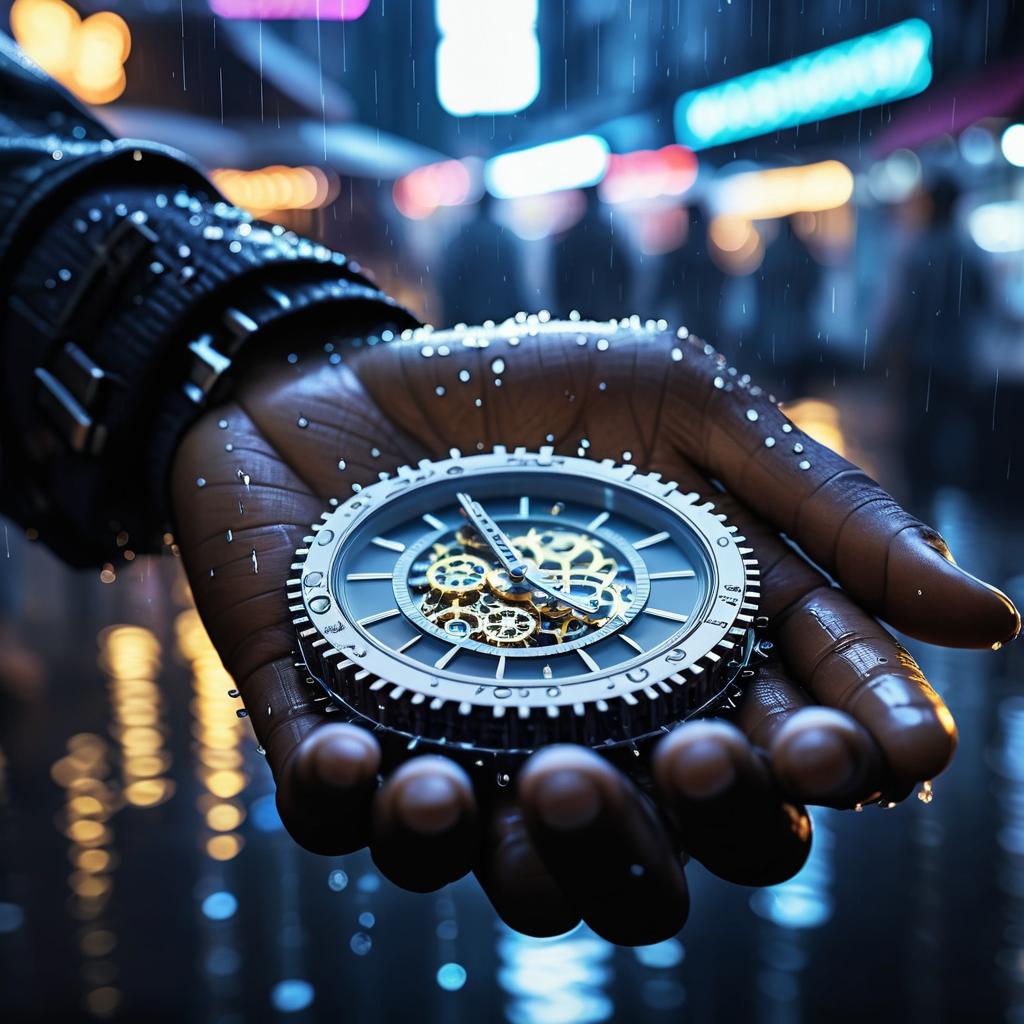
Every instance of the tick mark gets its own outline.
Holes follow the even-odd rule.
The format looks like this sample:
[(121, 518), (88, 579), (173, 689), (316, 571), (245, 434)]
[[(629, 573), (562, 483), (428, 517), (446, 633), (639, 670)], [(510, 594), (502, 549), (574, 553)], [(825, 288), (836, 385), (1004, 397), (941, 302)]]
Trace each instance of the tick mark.
[(504, 677), (506, 661), (506, 655), (501, 655), (498, 660), (495, 672), (495, 676), (496, 680), (502, 680)]
[(656, 580), (692, 578), (696, 575), (694, 570), (674, 570), (654, 573), (650, 573), (650, 580)]
[(618, 634), (620, 639), (636, 651), (641, 654), (645, 652), (645, 650), (636, 640), (625, 634), (622, 633)]
[(683, 614), (656, 608), (647, 607), (643, 609), (644, 613), (657, 617), (678, 622), (684, 623), (688, 621), (688, 616)]
[(662, 531), (634, 543), (633, 548), (638, 550), (659, 544), (670, 537), (668, 531)]
[(586, 651), (578, 648), (577, 653), (591, 672), (596, 672), (600, 670), (600, 667), (593, 657)]
[(393, 574), (385, 572), (364, 572), (362, 573), (351, 573), (346, 576), (346, 582), (368, 581), (375, 580), (393, 580)]
[(362, 626), (367, 626), (390, 618), (400, 614), (399, 608), (394, 608), (359, 619), (358, 624)]
[(422, 519), (435, 530), (442, 530), (446, 529), (446, 524), (437, 517), (429, 513), (422, 515)]
[(587, 524), (586, 529), (589, 531), (594, 531), (600, 528), (610, 517), (610, 512), (606, 511), (603, 511), (595, 517), (592, 521)]
[(406, 546), (400, 542), (377, 536), (373, 538), (371, 543), (380, 547), (397, 552), (404, 552)]
[(461, 646), (452, 646), (434, 662), (434, 667), (442, 669), (450, 662), (461, 649)]
[(525, 518), (529, 516), (530, 512), (530, 500), (528, 496), (522, 496), (519, 500), (519, 516)]

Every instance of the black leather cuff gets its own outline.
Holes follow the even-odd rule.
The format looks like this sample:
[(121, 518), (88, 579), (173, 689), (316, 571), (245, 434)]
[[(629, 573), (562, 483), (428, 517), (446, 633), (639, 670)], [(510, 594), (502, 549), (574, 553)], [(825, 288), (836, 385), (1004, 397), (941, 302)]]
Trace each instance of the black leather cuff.
[(164, 489), (169, 461), (180, 432), (230, 376), (231, 364), (244, 346), (266, 343), (269, 326), (299, 318), (355, 333), (372, 325), (412, 326), (416, 320), (376, 288), (345, 257), (279, 228), (261, 224), (228, 204), (192, 192), (117, 186), (77, 198), (34, 239), (9, 286), (3, 351), (4, 507), (73, 565), (97, 565), (124, 553), (158, 550), (168, 519)]

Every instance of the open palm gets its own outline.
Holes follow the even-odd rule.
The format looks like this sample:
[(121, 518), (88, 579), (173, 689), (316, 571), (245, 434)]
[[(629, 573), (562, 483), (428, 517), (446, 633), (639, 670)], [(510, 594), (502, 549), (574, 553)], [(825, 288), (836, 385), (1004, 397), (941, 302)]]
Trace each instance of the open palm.
[[(911, 658), (874, 616), (921, 640), (958, 646), (990, 646), (1013, 638), (1020, 620), (1006, 597), (956, 567), (940, 537), (908, 514), (859, 470), (793, 427), (770, 399), (700, 342), (639, 325), (509, 323), (500, 327), (430, 332), (384, 343), (338, 342), (330, 358), (318, 338), (297, 346), (298, 362), (274, 354), (247, 368), (230, 400), (195, 423), (178, 448), (172, 479), (177, 534), (200, 613), (226, 666), (236, 680), (275, 776), (282, 820), (298, 842), (320, 853), (342, 853), (369, 845), (379, 868), (397, 884), (423, 892), (474, 870), (496, 909), (513, 928), (552, 935), (583, 919), (613, 942), (649, 942), (677, 931), (688, 912), (681, 851), (735, 882), (766, 885), (791, 875), (805, 859), (811, 834), (804, 802), (849, 806), (871, 798), (898, 799), (945, 768), (956, 745), (953, 719)], [(778, 655), (759, 664), (734, 723), (696, 722), (676, 728), (652, 754), (653, 796), (643, 793), (598, 756), (582, 748), (550, 747), (533, 756), (507, 798), (476, 792), (459, 767), (437, 756), (416, 757), (380, 782), (380, 748), (370, 732), (331, 720), (296, 660), (286, 587), (297, 546), (330, 501), (420, 458), (488, 449), (496, 445), (555, 446), (557, 451), (632, 462), (713, 499), (753, 545), (762, 570), (762, 610)], [(808, 559), (839, 581), (834, 587)]]

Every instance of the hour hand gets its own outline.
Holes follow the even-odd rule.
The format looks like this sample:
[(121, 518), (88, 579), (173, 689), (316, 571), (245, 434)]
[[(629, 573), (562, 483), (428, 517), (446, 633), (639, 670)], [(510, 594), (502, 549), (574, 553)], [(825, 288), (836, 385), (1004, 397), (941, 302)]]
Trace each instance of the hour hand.
[(458, 492), (456, 496), (464, 513), (503, 567), (515, 581), (524, 579), (528, 571), (528, 567), (505, 533), (487, 513), (480, 504), (476, 502), (465, 492)]
[(591, 615), (597, 608), (596, 603), (574, 597), (559, 589), (540, 571), (532, 570), (497, 523), (486, 512), (481, 505), (464, 492), (458, 492), (456, 496), (464, 512), (512, 580), (517, 581), (524, 580), (536, 589), (574, 610)]

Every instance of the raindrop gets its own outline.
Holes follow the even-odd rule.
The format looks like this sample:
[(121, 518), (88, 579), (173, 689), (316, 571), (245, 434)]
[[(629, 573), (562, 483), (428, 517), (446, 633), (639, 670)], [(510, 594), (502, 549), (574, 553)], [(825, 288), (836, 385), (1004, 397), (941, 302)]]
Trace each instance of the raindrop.
[(465, 369), (459, 371), (459, 380), (464, 383), (470, 382), (471, 376), (469, 371)]
[(723, 378), (719, 376), (715, 376), (713, 383), (715, 388), (720, 389), (724, 388), (725, 382)]
[(220, 419), (218, 422), (218, 426), (221, 430), (228, 428), (229, 424), (228, 420), (224, 419)]
[(206, 483), (206, 479), (203, 477), (198, 477), (196, 480), (197, 487), (201, 488), (205, 487)]
[(776, 444), (776, 440), (772, 437), (766, 437), (764, 443), (765, 447), (769, 448), (773, 448)]
[(346, 468), (347, 464), (344, 459), (340, 459), (337, 465), (339, 470), (343, 472)]
[(337, 869), (329, 873), (327, 882), (328, 886), (332, 891), (339, 892), (345, 889), (348, 884), (348, 876), (343, 870)]
[(806, 460), (801, 460), (799, 464), (799, 468), (805, 471), (810, 469), (810, 462)]
[(372, 950), (372, 938), (363, 932), (358, 932), (352, 935), (350, 942), (350, 949), (358, 956), (365, 956)]
[(248, 491), (250, 488), (250, 476), (240, 468), (237, 471), (237, 477), (243, 484)]
[(308, 427), (309, 423), (308, 419), (304, 416), (300, 416), (297, 420), (297, 424), (300, 428), (304, 429)]
[(607, 350), (609, 348), (609, 344), (608, 339), (599, 339), (596, 345), (597, 350), (602, 352)]
[(759, 415), (756, 410), (751, 409), (746, 411), (746, 416), (747, 420), (751, 422), (755, 422), (759, 420)]
[(376, 447), (372, 447), (370, 451), (371, 457), (375, 459), (380, 457), (381, 453), (380, 449)]
[(364, 911), (358, 916), (358, 922), (361, 927), (368, 929), (373, 928), (375, 921), (375, 916), (372, 912)]
[(503, 359), (499, 358), (495, 358), (492, 362), (490, 367), (492, 372), (496, 375), (502, 374), (505, 370), (505, 363)]
[(258, 575), (259, 571), (257, 553), (255, 549), (252, 548), (251, 557), (254, 573)]
[(231, 452), (235, 449), (232, 443), (226, 443), (224, 447), (224, 451)]
[(624, 451), (622, 454), (623, 461), (628, 462), (632, 461), (633, 456), (631, 451)]
[(233, 533), (231, 529), (228, 529), (226, 533), (226, 541), (229, 543), (233, 542)]
[(799, 442), (793, 445), (793, 452), (798, 454), (804, 452), (804, 446)]
[(435, 393), (438, 397), (442, 397), (446, 394), (446, 390), (443, 386), (439, 385), (435, 389)]

